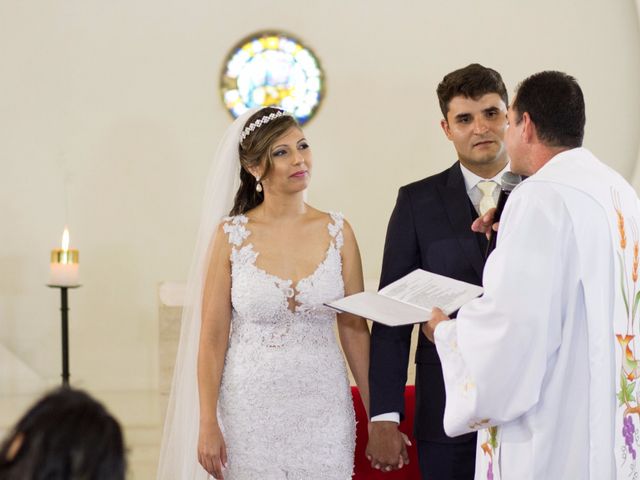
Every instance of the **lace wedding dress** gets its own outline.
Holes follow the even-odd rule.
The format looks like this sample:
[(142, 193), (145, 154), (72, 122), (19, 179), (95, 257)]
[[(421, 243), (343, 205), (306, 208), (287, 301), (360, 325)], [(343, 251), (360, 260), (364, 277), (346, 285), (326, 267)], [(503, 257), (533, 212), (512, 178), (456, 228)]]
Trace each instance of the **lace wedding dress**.
[(224, 229), (232, 246), (231, 260), (233, 313), (230, 339), (224, 367), (219, 398), (218, 413), (228, 451), (228, 468), (225, 472), (225, 480), (281, 479), (302, 480), (346, 480), (351, 478), (355, 443), (355, 418), (345, 364), (334, 334), (335, 313), (322, 304), (344, 296), (340, 250), (343, 244), (343, 217), (333, 213), (328, 227), (331, 239), (325, 258), (312, 274), (293, 285), (291, 280), (282, 279), (257, 267), (256, 260), (259, 254), (250, 242), (247, 216), (226, 217)]

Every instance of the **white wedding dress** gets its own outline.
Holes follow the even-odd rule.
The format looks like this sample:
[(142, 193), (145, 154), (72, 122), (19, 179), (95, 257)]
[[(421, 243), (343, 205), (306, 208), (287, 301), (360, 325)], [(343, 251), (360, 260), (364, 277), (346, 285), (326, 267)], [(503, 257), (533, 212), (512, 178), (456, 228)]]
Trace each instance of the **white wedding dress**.
[(218, 404), (218, 413), (228, 451), (228, 467), (224, 473), (225, 480), (281, 480), (346, 480), (351, 478), (355, 443), (355, 417), (344, 359), (336, 340), (333, 327), (337, 315), (322, 304), (344, 296), (341, 256), (343, 217), (333, 213), (328, 228), (332, 239), (325, 258), (312, 274), (294, 285), (257, 267), (256, 260), (259, 254), (251, 243), (247, 217), (243, 215), (225, 218), (224, 229), (232, 246), (231, 260), (232, 284), (231, 296), (233, 309), (230, 339), (225, 361)]

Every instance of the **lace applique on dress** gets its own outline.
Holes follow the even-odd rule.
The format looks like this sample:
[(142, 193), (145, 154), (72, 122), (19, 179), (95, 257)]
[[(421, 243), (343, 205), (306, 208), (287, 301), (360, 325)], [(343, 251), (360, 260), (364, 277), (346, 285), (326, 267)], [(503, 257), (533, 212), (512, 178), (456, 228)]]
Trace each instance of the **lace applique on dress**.
[[(232, 246), (231, 259), (233, 316), (219, 399), (219, 416), (224, 429), (229, 459), (224, 479), (309, 479), (346, 480), (351, 478), (355, 440), (355, 419), (344, 359), (336, 341), (333, 328), (337, 316), (323, 304), (344, 296), (341, 251), (343, 244), (343, 216), (331, 213), (331, 221), (328, 225), (331, 240), (324, 259), (312, 274), (296, 283), (273, 275), (255, 266), (258, 253), (249, 241), (248, 218), (242, 215), (225, 219), (224, 229)], [(290, 298), (295, 298), (295, 309), (290, 308)]]
[(343, 231), (344, 221), (344, 216), (340, 213), (330, 213), (333, 223), (328, 224), (328, 227), (330, 234), (335, 240), (337, 249), (341, 250), (344, 243)]
[(225, 218), (223, 228), (224, 232), (228, 234), (228, 242), (237, 247), (242, 244), (250, 234), (250, 233), (245, 226), (248, 221), (247, 217), (243, 215)]

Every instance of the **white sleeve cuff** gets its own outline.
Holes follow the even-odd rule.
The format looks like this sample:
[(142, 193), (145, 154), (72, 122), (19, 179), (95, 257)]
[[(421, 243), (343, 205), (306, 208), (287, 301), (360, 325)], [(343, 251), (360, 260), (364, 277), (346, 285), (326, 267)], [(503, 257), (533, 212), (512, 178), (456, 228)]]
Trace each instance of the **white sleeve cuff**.
[(400, 422), (400, 416), (399, 412), (388, 412), (390, 413), (386, 413), (373, 416), (370, 420), (373, 422), (382, 421), (391, 421), (399, 424)]

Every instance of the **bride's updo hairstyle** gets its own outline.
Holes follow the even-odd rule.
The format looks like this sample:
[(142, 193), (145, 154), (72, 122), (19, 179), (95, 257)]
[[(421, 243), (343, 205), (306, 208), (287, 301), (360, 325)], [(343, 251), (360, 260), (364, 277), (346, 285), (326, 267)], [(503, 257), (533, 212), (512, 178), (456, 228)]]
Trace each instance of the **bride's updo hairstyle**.
[(241, 165), (240, 178), (240, 185), (236, 193), (233, 207), (230, 213), (231, 216), (243, 214), (259, 205), (264, 199), (263, 191), (258, 191), (255, 177), (249, 172), (250, 168), (258, 167), (264, 160), (264, 169), (261, 180), (268, 177), (272, 164), (271, 147), (275, 141), (293, 127), (300, 127), (292, 115), (280, 109), (272, 107), (265, 107), (257, 112), (248, 119), (240, 136), (239, 155)]

